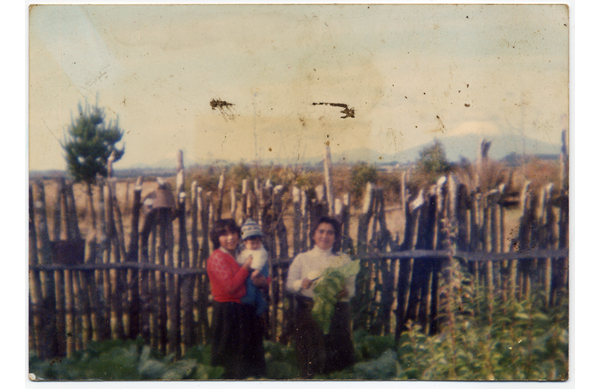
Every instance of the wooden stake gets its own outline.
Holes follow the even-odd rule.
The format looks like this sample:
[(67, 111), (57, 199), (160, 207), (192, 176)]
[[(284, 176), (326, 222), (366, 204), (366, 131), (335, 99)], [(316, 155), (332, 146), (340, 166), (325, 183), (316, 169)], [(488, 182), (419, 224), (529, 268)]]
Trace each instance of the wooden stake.
[(330, 150), (329, 146), (325, 146), (324, 167), (324, 174), (326, 191), (326, 195), (328, 210), (328, 215), (334, 215), (334, 199), (335, 197), (333, 192), (333, 188), (332, 167)]
[(302, 251), (301, 240), (301, 225), (302, 221), (301, 198), (301, 192), (299, 188), (294, 186), (292, 190), (293, 210), (293, 256), (295, 256)]

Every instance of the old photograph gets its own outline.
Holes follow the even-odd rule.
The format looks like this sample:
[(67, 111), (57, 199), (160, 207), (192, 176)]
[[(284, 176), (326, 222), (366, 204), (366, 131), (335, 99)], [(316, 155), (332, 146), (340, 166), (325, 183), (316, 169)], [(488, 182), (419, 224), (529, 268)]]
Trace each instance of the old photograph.
[(565, 381), (569, 379), (569, 98), (570, 8), (564, 4), (402, 4), (43, 4), (30, 6), (28, 31), (29, 273), (28, 327), (29, 377), (30, 381), (218, 381), (222, 380), (429, 381)]

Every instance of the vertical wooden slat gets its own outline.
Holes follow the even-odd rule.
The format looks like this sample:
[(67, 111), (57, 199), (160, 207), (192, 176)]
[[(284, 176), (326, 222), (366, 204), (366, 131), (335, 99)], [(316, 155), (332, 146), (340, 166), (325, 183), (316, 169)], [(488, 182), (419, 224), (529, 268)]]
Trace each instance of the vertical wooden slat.
[[(401, 334), (406, 328), (409, 293), (409, 289), (412, 281), (414, 259), (400, 259), (399, 268), (397, 292), (396, 320), (395, 337), (396, 342), (400, 339)], [(413, 199), (406, 203), (406, 222), (404, 240), (398, 250), (413, 250), (415, 245), (416, 240), (417, 224), (420, 217), (420, 211), (425, 201), (422, 188)]]
[(191, 185), (191, 191), (190, 189), (191, 197), (190, 211), (191, 219), (190, 235), (191, 241), (191, 254), (190, 267), (195, 268), (198, 266), (199, 254), (200, 249), (198, 227), (199, 227), (198, 218), (199, 214), (198, 209), (198, 197), (197, 195), (198, 185), (197, 181), (194, 180)]
[[(168, 317), (167, 310), (167, 292), (166, 277), (164, 272), (157, 271), (157, 287), (158, 295), (155, 297), (158, 302), (158, 346), (160, 351), (164, 353), (167, 351), (167, 321)], [(165, 260), (167, 251), (167, 239), (169, 220), (169, 216), (170, 210), (167, 208), (162, 208), (158, 210), (158, 264), (168, 266)]]
[[(490, 248), (492, 253), (498, 253), (500, 250), (500, 244), (499, 239), (500, 235), (499, 226), (499, 206), (498, 202), (500, 197), (500, 190), (494, 189), (487, 194), (487, 196), (490, 222)], [(494, 300), (494, 273), (493, 269), (494, 263), (491, 261), (487, 261), (486, 266), (486, 288), (488, 296), (488, 320), (490, 325), (492, 321), (492, 315)]]
[[(428, 330), (427, 321), (430, 308), (430, 296), (429, 296), (431, 285), (432, 261), (427, 257), (415, 262), (413, 268), (413, 275), (411, 280), (408, 305), (406, 316), (413, 321), (417, 321), (426, 333)], [(431, 188), (427, 194), (420, 215), (416, 248), (426, 250), (431, 248), (437, 227), (436, 219), (437, 215), (437, 201), (436, 192), (438, 185)]]
[[(462, 196), (466, 191), (464, 187), (458, 180), (454, 174), (450, 174), (446, 180), (440, 178), (437, 183), (436, 188), (436, 223), (437, 227), (431, 247), (437, 250), (453, 250), (455, 241), (460, 240), (460, 224), (465, 222), (466, 217), (465, 213), (465, 200)], [(429, 318), (429, 334), (435, 334), (440, 331), (441, 321), (438, 313), (440, 309), (439, 282), (440, 275), (442, 275), (446, 285), (450, 285), (453, 281), (450, 269), (453, 258), (450, 257), (445, 259), (431, 259), (432, 272), (431, 273), (431, 284)], [(453, 227), (457, 227), (458, 231), (456, 236), (453, 236)], [(459, 215), (465, 216), (464, 220), (460, 220)]]
[[(367, 329), (368, 323), (368, 307), (370, 303), (370, 286), (371, 274), (370, 269), (371, 265), (371, 261), (361, 261), (361, 269), (356, 279), (355, 310), (354, 330), (363, 329)], [(374, 188), (372, 184), (368, 183), (364, 194), (362, 212), (359, 216), (358, 226), (357, 247), (357, 254), (363, 254), (367, 252), (368, 242), (368, 229), (374, 208)]]
[(342, 230), (342, 252), (353, 253), (354, 251), (354, 246), (353, 241), (350, 234), (350, 210), (351, 206), (350, 201), (350, 193), (345, 193), (342, 198), (342, 209), (340, 218), (341, 222)]
[(55, 241), (59, 241), (61, 238), (61, 234), (62, 224), (62, 217), (61, 215), (62, 207), (60, 204), (60, 197), (61, 193), (60, 184), (61, 180), (57, 180), (56, 182), (55, 194), (56, 192), (56, 202), (54, 208), (53, 216), (53, 220), (52, 239)]
[[(93, 337), (95, 341), (101, 341), (110, 338), (110, 302), (108, 294), (108, 270), (96, 270), (93, 274), (95, 281), (93, 284), (96, 290), (90, 290), (92, 304), (95, 304), (96, 311), (95, 328)], [(107, 254), (109, 245), (106, 232), (106, 219), (104, 195), (103, 183), (102, 179), (97, 178), (94, 189), (99, 193), (96, 197), (98, 200), (97, 228), (95, 232), (95, 238), (97, 241), (97, 247), (96, 256), (93, 261), (95, 263), (108, 263), (108, 258)]]
[[(159, 345), (159, 313), (161, 305), (161, 296), (159, 293), (159, 277), (160, 273), (152, 270), (149, 274), (149, 287), (151, 310), (150, 329), (151, 345), (153, 349), (158, 349)], [(158, 211), (155, 212), (155, 221), (151, 227), (151, 241), (149, 253), (149, 262), (155, 264), (159, 264), (158, 253), (159, 229), (159, 225), (160, 221)]]
[[(539, 225), (541, 226), (540, 232), (542, 236), (539, 245), (540, 249), (554, 248), (555, 235), (553, 229), (555, 218), (550, 202), (554, 185), (550, 184), (542, 188), (541, 201), (541, 208)], [(541, 260), (542, 274), (542, 282), (544, 290), (544, 296), (546, 300), (546, 304), (549, 308), (552, 302), (552, 269), (551, 258), (542, 258)]]
[[(136, 182), (133, 193), (133, 199), (131, 219), (131, 227), (130, 238), (127, 256), (128, 262), (140, 262), (139, 257), (139, 243), (140, 239), (139, 228), (140, 211), (142, 206), (141, 197), (143, 178), (139, 177)], [(141, 308), (140, 289), (140, 275), (141, 271), (132, 269), (128, 273), (130, 308), (130, 314), (128, 334), (130, 338), (135, 339), (140, 333)]]
[[(67, 352), (66, 325), (65, 279), (65, 275), (63, 270), (56, 270), (54, 273), (54, 278), (56, 302), (56, 331), (55, 335), (57, 338), (57, 356), (66, 356)], [(65, 189), (65, 180), (61, 177), (58, 181), (55, 208), (60, 209), (61, 229), (58, 236), (60, 240), (65, 241), (68, 239), (69, 231), (69, 226), (67, 222), (67, 213)]]
[[(564, 249), (568, 247), (569, 239), (568, 235), (569, 233), (569, 199), (567, 194), (563, 192), (558, 198), (559, 212), (559, 217), (558, 226), (559, 230), (558, 237), (558, 245), (559, 249)], [(569, 257), (565, 258), (560, 258), (557, 260), (556, 271), (556, 290), (560, 295), (567, 294), (565, 298), (568, 294), (568, 279)]]
[(400, 208), (402, 215), (404, 218), (406, 224), (406, 216), (407, 188), (406, 189), (407, 181), (407, 171), (402, 171), (401, 175), (400, 188)]
[(231, 218), (235, 220), (236, 220), (237, 204), (237, 199), (235, 189), (233, 185), (230, 189), (230, 202), (231, 202), (230, 206), (230, 210)]
[[(205, 343), (208, 339), (209, 324), (208, 311), (209, 306), (208, 301), (209, 288), (207, 275), (203, 274), (197, 279), (199, 320), (200, 321), (198, 337)], [(199, 264), (199, 268), (206, 269), (206, 262), (210, 254), (209, 249), (209, 204), (204, 195), (202, 188), (198, 188), (198, 204), (202, 229), (202, 243), (200, 253)], [(210, 200), (210, 196), (207, 196)]]
[(73, 284), (73, 275), (71, 270), (64, 270), (64, 277), (65, 315), (66, 353), (67, 357), (71, 357), (75, 350), (75, 338), (76, 334), (75, 327), (75, 312)]
[(73, 287), (75, 302), (76, 325), (75, 344), (75, 348), (78, 352), (91, 341), (92, 327), (92, 319), (89, 304), (89, 291), (85, 283), (84, 275), (82, 271), (73, 271)]
[(306, 190), (302, 189), (300, 195), (301, 195), (300, 204), (302, 225), (301, 228), (301, 251), (306, 251), (309, 247), (309, 231), (308, 227), (309, 219), (309, 208), (308, 199), (307, 195)]
[[(58, 350), (57, 321), (56, 323), (56, 292), (54, 276), (53, 272), (40, 272), (41, 289), (43, 301), (41, 309), (43, 313), (41, 318), (42, 322), (42, 334), (41, 338), (42, 350), (40, 358), (45, 359), (49, 359), (59, 355)], [(39, 259), (41, 264), (52, 264), (52, 254), (46, 216), (46, 205), (44, 185), (43, 181), (37, 181), (35, 186), (34, 205), (34, 211)]]
[(222, 217), (223, 195), (224, 196), (225, 177), (225, 173), (223, 172), (220, 176), (218, 186), (217, 199), (216, 216), (214, 220), (220, 220)]
[[(111, 315), (110, 319), (111, 323), (111, 335), (113, 339), (120, 339), (124, 337), (124, 330), (122, 305), (123, 301), (121, 296), (122, 290), (121, 275), (121, 271), (117, 269), (112, 269), (108, 271), (109, 275), (109, 285), (108, 285), (110, 296)], [(111, 249), (109, 253), (110, 256), (109, 263), (117, 263), (121, 262), (121, 252), (115, 220), (115, 204), (113, 194), (114, 190), (109, 181), (105, 186), (105, 191), (107, 230), (108, 239), (111, 243)]]
[(298, 187), (294, 186), (292, 190), (293, 217), (293, 255), (294, 257), (302, 251), (301, 242), (301, 225), (302, 221), (301, 208), (301, 193)]
[[(377, 329), (383, 334), (389, 333), (391, 324), (391, 311), (394, 300), (393, 292), (394, 290), (394, 275), (391, 269), (391, 261), (388, 259), (381, 259), (379, 263), (379, 269), (381, 289)], [(378, 193), (379, 201), (379, 208), (377, 214), (377, 221), (379, 225), (379, 240), (377, 243), (377, 248), (379, 252), (385, 252), (391, 241), (391, 236), (387, 228), (385, 208), (385, 201), (383, 189), (379, 189)]]
[(334, 215), (334, 201), (335, 197), (333, 188), (332, 166), (330, 148), (327, 144), (325, 147), (324, 162), (324, 176), (326, 193), (327, 207), (329, 215)]
[[(531, 246), (532, 231), (535, 229), (535, 209), (536, 197), (534, 193), (524, 189), (523, 204), (523, 214), (520, 220), (519, 229), (519, 248), (521, 251), (528, 250)], [(519, 264), (522, 277), (521, 294), (522, 298), (526, 299), (530, 298), (532, 276), (533, 264), (534, 259), (531, 258), (521, 259)], [(526, 185), (527, 190), (529, 185)]]
[(249, 181), (248, 179), (243, 179), (242, 182), (241, 202), (240, 207), (241, 205), (241, 215), (242, 223), (239, 224), (241, 224), (249, 217), (248, 213), (249, 191), (248, 189)]
[(60, 209), (61, 219), (61, 228), (59, 236), (61, 240), (67, 240), (72, 236), (71, 229), (71, 225), (68, 219), (69, 215), (69, 211), (67, 203), (66, 182), (64, 178), (58, 178), (57, 195), (57, 200), (56, 207)]
[(368, 238), (367, 234), (368, 232), (368, 227), (373, 213), (374, 197), (374, 189), (373, 184), (367, 183), (365, 190), (363, 201), (362, 213), (359, 217), (358, 224), (357, 247), (357, 253), (363, 253), (367, 252)]
[[(191, 308), (191, 304), (186, 300), (182, 307), (182, 298), (181, 294), (183, 281), (179, 275), (171, 275), (171, 314), (171, 326), (170, 330), (171, 336), (169, 340), (171, 350), (175, 353), (176, 358), (180, 358), (182, 354), (181, 344), (182, 338), (182, 309), (183, 307), (183, 313), (184, 333), (190, 330), (193, 322)], [(180, 149), (179, 155), (178, 170), (178, 184), (177, 188), (178, 198), (178, 218), (179, 226), (178, 230), (179, 238), (178, 262), (174, 267), (185, 268), (189, 268), (190, 264), (188, 241), (186, 231), (186, 200), (183, 159), (183, 153)], [(190, 289), (189, 282), (185, 284), (185, 292)], [(171, 246), (171, 250), (175, 249)]]
[(273, 205), (274, 209), (275, 226), (275, 230), (278, 243), (278, 259), (285, 259), (289, 258), (289, 249), (288, 236), (287, 229), (284, 222), (284, 210), (282, 202), (282, 197), (284, 194), (284, 187), (281, 185), (279, 185), (274, 188), (273, 197), (274, 201)]
[[(41, 358), (46, 352), (47, 345), (44, 343), (43, 324), (45, 315), (40, 272), (29, 270), (30, 315), (31, 325), (30, 349), (36, 351), (37, 356)], [(37, 241), (37, 235), (35, 222), (36, 218), (34, 202), (33, 188), (31, 184), (29, 186), (29, 265), (31, 266), (39, 264)]]
[(68, 182), (65, 187), (67, 210), (68, 208), (68, 214), (67, 219), (70, 226), (69, 230), (70, 232), (69, 239), (75, 240), (77, 241), (81, 239), (81, 233), (79, 228), (79, 224), (77, 215), (77, 211), (73, 189), (73, 182)]

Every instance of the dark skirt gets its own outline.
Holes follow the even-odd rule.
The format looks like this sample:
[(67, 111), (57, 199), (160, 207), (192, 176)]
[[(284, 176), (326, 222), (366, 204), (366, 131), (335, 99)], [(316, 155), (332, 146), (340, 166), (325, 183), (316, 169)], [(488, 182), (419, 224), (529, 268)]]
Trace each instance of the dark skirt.
[(218, 303), (213, 301), (213, 313), (211, 331), (212, 335), (211, 344), (211, 365), (216, 366), (221, 366), (225, 367), (224, 379), (242, 379), (250, 377), (263, 377), (266, 373), (266, 364), (264, 355), (263, 340), (264, 331), (259, 317), (255, 313), (256, 307), (233, 302)]
[(329, 332), (326, 336), (313, 318), (311, 312), (313, 304), (312, 298), (296, 297), (297, 304), (294, 331), (297, 359), (302, 378), (312, 378), (316, 374), (325, 374), (335, 371), (342, 370), (353, 365), (356, 361), (352, 339), (350, 319), (351, 315), (350, 305), (346, 302), (337, 302), (335, 310), (330, 327)]

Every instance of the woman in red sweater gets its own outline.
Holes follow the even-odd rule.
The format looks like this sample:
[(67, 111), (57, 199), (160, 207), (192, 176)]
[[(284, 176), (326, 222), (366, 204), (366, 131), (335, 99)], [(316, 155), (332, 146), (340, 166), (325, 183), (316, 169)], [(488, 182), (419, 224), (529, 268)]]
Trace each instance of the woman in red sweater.
[[(265, 375), (266, 371), (263, 343), (263, 329), (255, 307), (251, 305), (242, 304), (240, 300), (246, 293), (245, 280), (250, 274), (251, 256), (241, 267), (234, 258), (240, 237), (240, 230), (233, 219), (223, 219), (216, 222), (210, 236), (212, 242), (215, 249), (207, 261), (207, 269), (213, 297), (211, 351), (211, 365), (216, 366), (222, 366), (226, 369), (223, 378), (228, 379), (243, 379), (249, 377), (260, 377)], [(263, 286), (268, 282), (260, 275), (253, 280), (257, 286)]]

